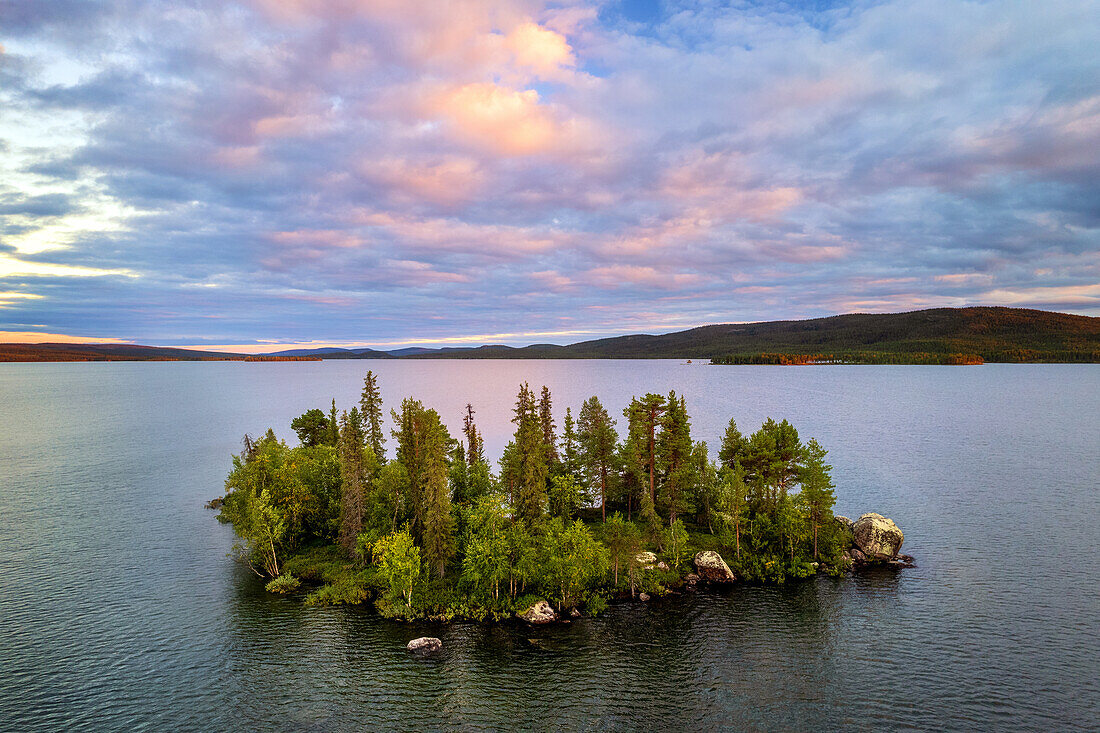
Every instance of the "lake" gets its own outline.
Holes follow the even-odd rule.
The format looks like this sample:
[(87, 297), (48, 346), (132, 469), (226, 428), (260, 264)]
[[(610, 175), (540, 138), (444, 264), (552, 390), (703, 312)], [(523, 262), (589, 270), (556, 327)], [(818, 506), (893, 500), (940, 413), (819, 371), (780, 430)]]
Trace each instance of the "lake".
[[(900, 728), (950, 730), (1100, 729), (1100, 365), (720, 367), (665, 361), (330, 361), (300, 362), (0, 364), (0, 730), (294, 730), (449, 729), (874, 730)], [(840, 515), (880, 512), (899, 523), (918, 568), (793, 583), (781, 588), (741, 587), (616, 606), (605, 616), (550, 629), (468, 624), (410, 626), (380, 619), (366, 608), (311, 608), (264, 592), (260, 581), (227, 557), (234, 537), (202, 504), (219, 494), (242, 435), (272, 427), (291, 443), (290, 419), (310, 408), (355, 404), (367, 369), (376, 371), (388, 407), (411, 395), (436, 408), (456, 435), (466, 402), (474, 404), (489, 456), (496, 458), (511, 435), (511, 407), (520, 381), (552, 388), (557, 420), (593, 393), (617, 416), (633, 394), (674, 389), (686, 395), (695, 437), (716, 444), (730, 416), (748, 433), (769, 416), (786, 419), (829, 449)], [(446, 650), (435, 659), (414, 659), (403, 648), (409, 638), (440, 635)]]

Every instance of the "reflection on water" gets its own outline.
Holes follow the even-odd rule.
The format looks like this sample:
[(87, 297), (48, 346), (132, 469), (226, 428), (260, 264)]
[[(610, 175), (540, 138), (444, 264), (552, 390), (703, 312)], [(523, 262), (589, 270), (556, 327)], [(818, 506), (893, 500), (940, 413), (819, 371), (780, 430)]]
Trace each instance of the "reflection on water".
[[(1038, 730), (1088, 728), (1100, 719), (1100, 652), (1093, 636), (1100, 625), (1100, 566), (1078, 559), (1100, 521), (1096, 438), (1100, 433), (1100, 369), (1090, 366), (730, 368), (686, 367), (674, 362), (569, 362), (391, 362), (0, 365), (0, 666), (0, 730), (59, 730), (328, 730), (465, 728), (868, 730), (881, 727)], [(513, 386), (522, 380), (551, 386), (559, 413), (594, 393), (615, 409), (636, 393), (674, 389), (686, 393), (696, 436), (715, 442), (730, 415), (750, 430), (767, 416), (784, 417), (831, 449), (841, 514), (877, 510), (899, 521), (919, 568), (796, 583), (781, 588), (737, 587), (614, 606), (606, 616), (551, 628), (468, 624), (408, 626), (389, 622), (362, 608), (305, 608), (298, 599), (270, 596), (255, 577), (226, 557), (233, 536), (201, 504), (218, 493), (241, 433), (271, 426), (287, 436), (291, 419), (310, 407), (353, 403), (366, 367), (379, 371), (386, 401), (416, 394), (457, 427), (466, 401), (474, 402), (492, 454), (506, 443)], [(403, 648), (410, 637), (440, 635), (446, 649), (436, 658), (412, 658)]]

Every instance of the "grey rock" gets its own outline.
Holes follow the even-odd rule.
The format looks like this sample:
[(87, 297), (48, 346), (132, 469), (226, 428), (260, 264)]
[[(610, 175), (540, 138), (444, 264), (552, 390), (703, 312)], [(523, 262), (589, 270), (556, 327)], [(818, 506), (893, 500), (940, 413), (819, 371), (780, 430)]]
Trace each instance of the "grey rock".
[(855, 545), (868, 559), (878, 561), (894, 559), (897, 555), (902, 545), (904, 538), (902, 531), (893, 521), (876, 513), (862, 514), (852, 527)]
[(734, 582), (736, 578), (725, 562), (717, 552), (707, 550), (699, 552), (694, 559), (695, 568), (701, 577), (711, 582)]
[(407, 649), (412, 652), (429, 653), (440, 651), (443, 646), (440, 639), (433, 637), (422, 637), (410, 641), (407, 645)]
[(518, 616), (528, 623), (535, 624), (545, 624), (557, 620), (558, 616), (548, 602), (544, 600), (540, 600)]

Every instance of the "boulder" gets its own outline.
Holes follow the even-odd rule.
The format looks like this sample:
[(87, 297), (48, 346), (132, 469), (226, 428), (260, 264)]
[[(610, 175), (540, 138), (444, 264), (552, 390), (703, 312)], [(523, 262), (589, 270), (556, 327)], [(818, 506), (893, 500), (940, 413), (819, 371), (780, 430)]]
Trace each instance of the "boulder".
[(647, 593), (641, 592), (638, 597), (640, 601), (644, 602), (648, 602), (650, 600), (650, 596)]
[(635, 558), (636, 563), (644, 569), (651, 569), (657, 564), (657, 556), (652, 552), (644, 551), (638, 553)]
[(700, 551), (694, 558), (694, 564), (698, 573), (702, 578), (712, 582), (732, 582), (736, 579), (728, 566), (716, 551)]
[(547, 601), (540, 600), (518, 616), (525, 621), (532, 624), (545, 624), (557, 620), (557, 614)]
[(657, 568), (662, 571), (666, 572), (669, 570), (669, 566), (663, 561), (662, 561), (657, 564)]
[(898, 553), (904, 538), (901, 530), (893, 521), (876, 513), (868, 513), (860, 516), (852, 526), (855, 546), (870, 560), (877, 561), (894, 559)]
[(407, 645), (407, 649), (413, 652), (428, 653), (440, 651), (443, 645), (440, 639), (432, 637), (422, 637), (410, 641)]
[(867, 558), (862, 551), (857, 548), (852, 548), (850, 552), (850, 557), (853, 562), (859, 563), (863, 563), (867, 561)]
[(217, 497), (207, 502), (204, 506), (208, 509), (215, 510), (219, 510), (222, 508), (224, 501), (224, 497)]
[(851, 519), (845, 516), (839, 515), (834, 515), (833, 520), (842, 527), (850, 530), (853, 523)]
[(685, 581), (688, 583), (695, 583), (700, 580), (700, 576), (695, 573), (690, 573), (685, 576)]

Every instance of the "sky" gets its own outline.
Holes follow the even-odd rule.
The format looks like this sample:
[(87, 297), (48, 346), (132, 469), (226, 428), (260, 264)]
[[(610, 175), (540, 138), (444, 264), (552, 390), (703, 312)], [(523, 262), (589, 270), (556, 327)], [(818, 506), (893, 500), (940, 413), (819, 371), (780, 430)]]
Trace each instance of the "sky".
[(1095, 0), (808, 2), (449, 0), (188, 0), (0, 0), (0, 341), (114, 341), (260, 351), (279, 346), (568, 343), (622, 333), (662, 333), (704, 324), (969, 305), (1007, 305), (1100, 316), (1100, 17)]

